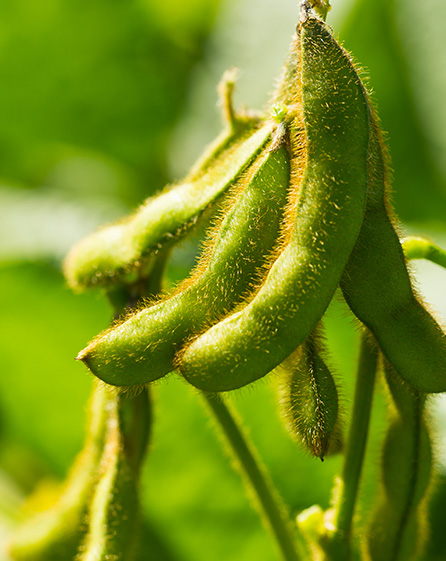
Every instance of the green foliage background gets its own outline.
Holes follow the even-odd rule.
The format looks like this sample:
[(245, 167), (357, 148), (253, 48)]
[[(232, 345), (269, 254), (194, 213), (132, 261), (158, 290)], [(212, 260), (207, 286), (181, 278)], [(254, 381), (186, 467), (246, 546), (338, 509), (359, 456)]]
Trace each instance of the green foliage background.
[[(106, 326), (112, 313), (101, 294), (72, 295), (65, 286), (59, 263), (70, 245), (102, 223), (118, 217), (169, 181), (179, 177), (220, 128), (214, 88), (224, 70), (234, 63), (242, 68), (236, 100), (260, 108), (266, 104), (298, 18), (298, 2), (257, 0), (76, 0), (3, 0), (0, 7), (0, 543), (23, 515), (22, 500), (31, 490), (49, 488), (62, 477), (82, 444), (86, 403), (92, 380), (73, 358), (91, 337)], [(442, 0), (425, 0), (422, 11), (417, 0), (332, 0), (333, 9), (328, 20), (358, 62), (366, 68), (388, 139), (394, 167), (394, 203), (407, 231), (425, 234), (446, 248), (446, 53), (441, 42), (446, 6)], [(172, 375), (154, 388), (156, 422), (153, 441), (143, 478), (145, 529), (141, 560), (176, 561), (276, 560), (276, 552), (245, 495), (241, 481), (228, 462), (196, 392)], [(234, 400), (280, 492), (295, 513), (317, 502), (327, 508), (332, 480), (340, 465), (340, 457), (322, 463), (307, 456), (292, 443), (278, 420), (274, 378), (234, 394)], [(347, 425), (359, 335), (339, 296), (328, 311), (327, 331), (333, 364), (342, 383), (342, 402)], [(438, 486), (432, 502), (432, 539), (425, 561), (445, 559), (446, 538), (441, 528), (446, 509), (444, 442), (444, 400), (436, 399), (433, 422), (438, 432)], [(359, 517), (368, 520), (385, 414), (385, 397), (378, 391)], [(444, 274), (429, 265), (417, 265), (421, 290), (446, 321)], [(185, 275), (194, 262), (196, 239), (179, 246), (169, 272), (171, 283)]]

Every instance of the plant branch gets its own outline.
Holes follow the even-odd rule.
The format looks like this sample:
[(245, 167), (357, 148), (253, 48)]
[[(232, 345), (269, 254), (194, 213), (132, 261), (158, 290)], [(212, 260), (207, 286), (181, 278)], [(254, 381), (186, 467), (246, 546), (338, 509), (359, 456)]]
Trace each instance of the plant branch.
[(274, 535), (277, 545), (281, 552), (284, 561), (299, 561), (300, 558), (295, 548), (305, 551), (306, 547), (303, 538), (296, 533), (296, 539), (300, 543), (295, 543), (292, 532), (292, 524), (279, 496), (257, 458), (256, 452), (243, 433), (235, 414), (231, 407), (217, 394), (210, 394), (202, 393), (226, 439), (241, 471), (244, 476), (247, 486), (257, 500), (264, 518)]
[(328, 13), (331, 9), (329, 0), (303, 0), (302, 5), (307, 5), (305, 6), (312, 8), (316, 12), (319, 17), (325, 21)]
[(340, 554), (339, 559), (348, 559), (349, 555), (353, 516), (355, 508), (367, 440), (378, 357), (378, 348), (366, 330), (362, 335), (353, 409), (343, 469), (341, 477), (341, 483), (335, 506), (334, 529), (330, 539), (335, 549), (339, 549)]
[(446, 268), (446, 251), (428, 240), (420, 237), (408, 237), (403, 240), (402, 245), (406, 259), (426, 259), (445, 268)]

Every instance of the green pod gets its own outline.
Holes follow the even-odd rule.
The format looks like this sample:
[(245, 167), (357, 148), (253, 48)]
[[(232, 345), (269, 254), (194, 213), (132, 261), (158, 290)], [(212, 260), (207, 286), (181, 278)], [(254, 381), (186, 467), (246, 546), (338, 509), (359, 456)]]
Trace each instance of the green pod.
[(90, 505), (88, 520), (88, 533), (76, 561), (132, 561), (138, 544), (140, 517), (139, 490), (139, 477), (150, 431), (151, 419), (150, 405), (147, 392), (145, 391), (135, 397), (116, 396), (109, 408), (109, 412), (106, 441), (100, 467), (98, 480)]
[[(391, 423), (386, 438), (383, 455), (383, 480), (389, 500), (402, 505), (404, 497), (409, 497), (414, 505), (418, 504), (426, 491), (430, 480), (431, 466), (431, 447), (429, 435), (425, 422), (422, 418), (421, 404), (419, 410), (414, 412), (413, 416), (396, 419)], [(412, 474), (416, 464), (416, 475)], [(398, 484), (394, 483), (399, 480)]]
[(150, 198), (132, 215), (115, 224), (103, 228), (89, 236), (73, 247), (66, 259), (64, 266), (65, 277), (71, 288), (78, 291), (91, 287), (116, 285), (131, 278), (137, 278), (138, 271), (145, 265), (149, 266), (150, 257), (185, 236), (203, 214), (219, 201), (228, 188), (233, 184), (266, 143), (271, 133), (271, 124), (263, 124), (257, 117), (238, 118), (209, 148), (181, 184), (166, 188), (161, 194)]
[(345, 299), (353, 312), (372, 332), (387, 360), (403, 379), (417, 390), (428, 393), (446, 391), (446, 334), (414, 294), (400, 241), (391, 220), (386, 194), (389, 181), (385, 151), (376, 118), (370, 108), (372, 122), (369, 164), (369, 193), (363, 225), (357, 242), (341, 280), (341, 286)]
[(418, 557), (422, 543), (416, 529), (420, 526), (422, 514), (411, 512), (408, 514), (403, 528), (401, 528), (401, 509), (387, 503), (383, 502), (377, 510), (368, 531), (369, 535), (367, 546), (368, 550), (368, 559), (371, 561), (415, 561)]
[(107, 405), (110, 398), (107, 392), (98, 386), (92, 396), (88, 426), (88, 432), (84, 448), (78, 457), (68, 477), (62, 493), (56, 504), (48, 510), (40, 513), (24, 523), (13, 536), (9, 544), (9, 552), (14, 561), (66, 561), (74, 559), (80, 545), (85, 537), (87, 529), (85, 521), (96, 478), (104, 443), (107, 411)]
[[(301, 152), (305, 162), (302, 179), (292, 166), (292, 183), (297, 182), (293, 190), (299, 194), (294, 204), (290, 240), (272, 266), (264, 282), (245, 307), (214, 326), (187, 346), (179, 360), (179, 370), (189, 382), (202, 390), (213, 391), (233, 390), (255, 381), (270, 372), (307, 338), (323, 315), (334, 293), (360, 230), (365, 207), (367, 178), (367, 161), (369, 130), (368, 111), (364, 88), (347, 53), (338, 45), (327, 26), (321, 20), (304, 13), (298, 32), (301, 67), (299, 79), (295, 82), (296, 98), (302, 97), (294, 120), (290, 120), (293, 157)], [(305, 139), (302, 147), (301, 134), (296, 141), (293, 133), (303, 126)]]
[(390, 366), (386, 364), (386, 374), (388, 385), (392, 395), (394, 405), (390, 424), (384, 443), (382, 458), (382, 496), (369, 528), (367, 541), (371, 561), (407, 561), (417, 558), (423, 545), (426, 527), (425, 499), (432, 474), (432, 455), (430, 439), (423, 413), (425, 398), (422, 394), (416, 392), (393, 371)]
[(278, 237), (287, 202), (290, 168), (287, 150), (283, 146), (275, 150), (265, 150), (244, 175), (235, 187), (231, 206), (227, 208), (213, 235), (195, 274), (182, 285), (174, 295), (148, 308), (143, 309), (118, 326), (107, 331), (92, 342), (79, 356), (94, 374), (109, 384), (129, 386), (148, 383), (161, 377), (174, 369), (175, 354), (185, 340), (216, 322), (226, 313), (245, 298), (264, 272), (263, 266), (270, 259)]
[(336, 386), (331, 373), (321, 356), (320, 343), (313, 334), (279, 366), (281, 403), (282, 414), (286, 421), (288, 429), (293, 437), (301, 443), (313, 455), (323, 460), (324, 456), (331, 451), (337, 451), (340, 447), (340, 440), (338, 412), (338, 395)]

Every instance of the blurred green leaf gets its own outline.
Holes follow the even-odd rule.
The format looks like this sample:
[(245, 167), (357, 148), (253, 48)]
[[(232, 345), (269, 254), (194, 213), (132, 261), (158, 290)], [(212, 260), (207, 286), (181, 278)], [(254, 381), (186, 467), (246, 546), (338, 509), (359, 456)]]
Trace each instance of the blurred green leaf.
[[(172, 0), (161, 2), (89, 0), (79, 2), (46, 0), (36, 3), (26, 0), (6, 0), (0, 4), (0, 76), (2, 83), (0, 94), (0, 170), (4, 177), (36, 184), (42, 184), (58, 157), (53, 146), (61, 142), (104, 153), (132, 167), (144, 182), (147, 193), (166, 183), (165, 152), (170, 132), (184, 105), (187, 79), (193, 65), (201, 57), (203, 41), (209, 30), (218, 0), (195, 2), (199, 17)], [(125, 195), (126, 201), (137, 202), (141, 194), (130, 189)], [(172, 8), (177, 18), (166, 17)]]
[[(352, 52), (355, 60), (365, 67), (370, 78), (370, 83), (378, 108), (383, 128), (388, 132), (388, 140), (394, 173), (393, 194), (396, 210), (401, 219), (411, 221), (439, 220), (443, 222), (446, 211), (446, 175), (442, 175), (427, 141), (426, 127), (419, 114), (411, 81), (409, 76), (408, 55), (403, 51), (400, 31), (397, 26), (397, 20), (406, 8), (405, 3), (394, 0), (357, 0), (352, 11), (346, 20), (340, 31), (340, 37), (346, 48)], [(417, 27), (417, 20), (414, 16), (411, 22), (413, 28)], [(407, 25), (405, 33), (412, 33), (411, 29)], [(417, 16), (422, 15), (418, 3)]]
[(63, 476), (66, 469), (82, 443), (86, 400), (91, 386), (91, 381), (80, 364), (73, 360), (79, 349), (83, 347), (88, 339), (107, 325), (111, 314), (104, 300), (98, 295), (75, 296), (68, 291), (59, 272), (46, 265), (18, 265), (0, 267), (0, 353), (2, 365), (2, 375), (0, 379), (0, 404), (5, 430), (40, 455), (59, 476)]

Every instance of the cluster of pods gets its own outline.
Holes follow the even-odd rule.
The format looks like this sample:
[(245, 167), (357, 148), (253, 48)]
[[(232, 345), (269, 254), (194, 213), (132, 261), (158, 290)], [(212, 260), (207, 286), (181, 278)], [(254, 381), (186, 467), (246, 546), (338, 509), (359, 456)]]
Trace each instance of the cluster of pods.
[(151, 299), (118, 320), (106, 331), (98, 335), (78, 356), (99, 379), (116, 387), (143, 386), (175, 371), (201, 391), (214, 393), (239, 389), (279, 369), (289, 424), (306, 447), (319, 458), (339, 447), (338, 397), (335, 382), (324, 360), (320, 334), (322, 317), (339, 286), (350, 309), (370, 333), (382, 353), (394, 411), (385, 446), (383, 465), (383, 498), (376, 515), (369, 549), (372, 560), (386, 561), (396, 539), (411, 553), (422, 538), (417, 506), (425, 494), (431, 471), (430, 439), (422, 413), (426, 394), (446, 391), (446, 334), (414, 292), (388, 200), (389, 164), (376, 113), (349, 54), (336, 41), (329, 28), (305, 0), (283, 77), (275, 92), (268, 114), (236, 113), (231, 105), (233, 78), (229, 75), (222, 88), (226, 128), (183, 181), (148, 199), (132, 216), (102, 229), (75, 246), (64, 263), (68, 284), (77, 291), (99, 286), (109, 290), (159, 277), (171, 247), (189, 233), (196, 223), (211, 216), (213, 221), (200, 259), (192, 275), (171, 292)]
[(219, 214), (193, 275), (173, 291), (129, 314), (91, 342), (78, 356), (95, 375), (109, 384), (126, 387), (147, 384), (175, 370), (197, 388), (210, 392), (232, 391), (258, 380), (279, 366), (295, 369), (295, 362), (317, 364), (316, 371), (323, 370), (315, 331), (338, 286), (356, 317), (371, 331), (386, 359), (400, 377), (416, 391), (431, 393), (446, 391), (446, 334), (415, 294), (387, 199), (388, 159), (373, 106), (348, 53), (337, 43), (328, 27), (303, 4), (300, 22), (281, 84), (275, 93), (269, 117), (238, 115), (229, 107), (227, 129), (181, 183), (146, 201), (133, 216), (95, 233), (74, 247), (65, 264), (68, 283), (77, 291), (93, 286), (109, 287), (152, 272), (169, 248), (189, 231), (200, 217), (213, 211)]

